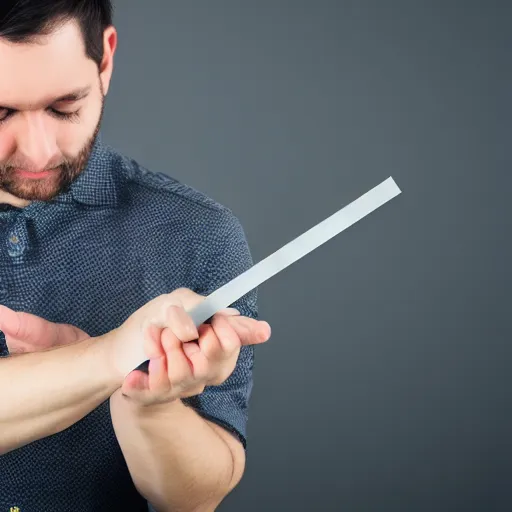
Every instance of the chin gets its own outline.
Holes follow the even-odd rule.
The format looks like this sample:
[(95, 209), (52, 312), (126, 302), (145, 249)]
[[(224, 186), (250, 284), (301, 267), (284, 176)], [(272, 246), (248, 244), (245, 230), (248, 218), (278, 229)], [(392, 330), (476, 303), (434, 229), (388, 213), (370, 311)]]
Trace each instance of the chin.
[(36, 182), (28, 182), (24, 180), (12, 185), (10, 192), (13, 195), (23, 200), (34, 201), (50, 201), (59, 195), (61, 191), (58, 180), (52, 178), (48, 179), (43, 179)]

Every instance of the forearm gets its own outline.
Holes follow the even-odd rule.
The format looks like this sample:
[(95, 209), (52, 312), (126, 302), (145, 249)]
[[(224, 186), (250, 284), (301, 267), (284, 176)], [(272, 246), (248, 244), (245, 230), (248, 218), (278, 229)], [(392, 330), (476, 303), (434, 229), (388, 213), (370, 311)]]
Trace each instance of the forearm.
[[(115, 431), (133, 480), (140, 493), (160, 512), (174, 511), (187, 512), (212, 511), (220, 503), (241, 477), (243, 463), (239, 452), (235, 458), (229, 445), (217, 431), (220, 427), (212, 425), (179, 400), (156, 407), (143, 407), (133, 404), (118, 391), (111, 397), (111, 411)], [(243, 456), (243, 448), (239, 445)]]
[(108, 350), (108, 337), (88, 338), (81, 342), (44, 351), (22, 354), (0, 359), (0, 388), (2, 392), (0, 403), (0, 455), (14, 449), (63, 430), (78, 421), (109, 397), (122, 383), (109, 366)]

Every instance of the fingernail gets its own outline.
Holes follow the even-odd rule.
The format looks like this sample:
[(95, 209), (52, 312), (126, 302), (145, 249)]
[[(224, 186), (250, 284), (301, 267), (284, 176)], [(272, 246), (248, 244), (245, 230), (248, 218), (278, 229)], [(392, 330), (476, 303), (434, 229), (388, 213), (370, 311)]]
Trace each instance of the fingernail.
[(222, 314), (229, 316), (234, 316), (242, 314), (235, 308), (226, 308), (221, 310), (220, 309), (219, 313)]
[(270, 337), (272, 336), (272, 331), (271, 327), (269, 323), (265, 321), (260, 321), (266, 326), (267, 334), (263, 336), (261, 338), (266, 340), (271, 338)]

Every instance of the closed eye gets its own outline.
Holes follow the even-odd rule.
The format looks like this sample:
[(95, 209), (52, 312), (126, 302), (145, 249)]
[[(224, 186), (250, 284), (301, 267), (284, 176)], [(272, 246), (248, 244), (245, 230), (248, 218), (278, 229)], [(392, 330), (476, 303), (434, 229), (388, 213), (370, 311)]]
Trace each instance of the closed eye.
[(77, 110), (72, 112), (63, 112), (53, 108), (48, 108), (48, 109), (51, 114), (59, 119), (74, 121), (79, 119), (79, 113), (80, 109)]
[[(76, 110), (72, 112), (63, 112), (57, 109), (50, 107), (49, 106), (46, 110), (54, 117), (60, 120), (73, 121), (79, 120), (79, 115), (80, 109)], [(16, 111), (12, 109), (4, 108), (0, 108), (0, 124), (5, 123)]]

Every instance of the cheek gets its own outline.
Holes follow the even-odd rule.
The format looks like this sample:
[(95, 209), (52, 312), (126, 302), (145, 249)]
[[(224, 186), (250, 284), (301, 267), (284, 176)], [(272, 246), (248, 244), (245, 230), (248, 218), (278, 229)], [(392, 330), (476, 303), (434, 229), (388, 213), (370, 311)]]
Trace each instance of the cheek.
[(99, 118), (99, 112), (92, 111), (91, 109), (81, 111), (80, 116), (80, 120), (72, 122), (63, 122), (58, 131), (58, 145), (63, 154), (74, 155), (81, 150), (93, 133)]
[(10, 135), (8, 131), (0, 127), (0, 164), (5, 161), (11, 156), (15, 149), (15, 141), (14, 136)]
[(86, 138), (84, 127), (77, 124), (70, 124), (60, 128), (58, 132), (57, 141), (57, 145), (61, 153), (65, 155), (75, 155), (81, 148)]

